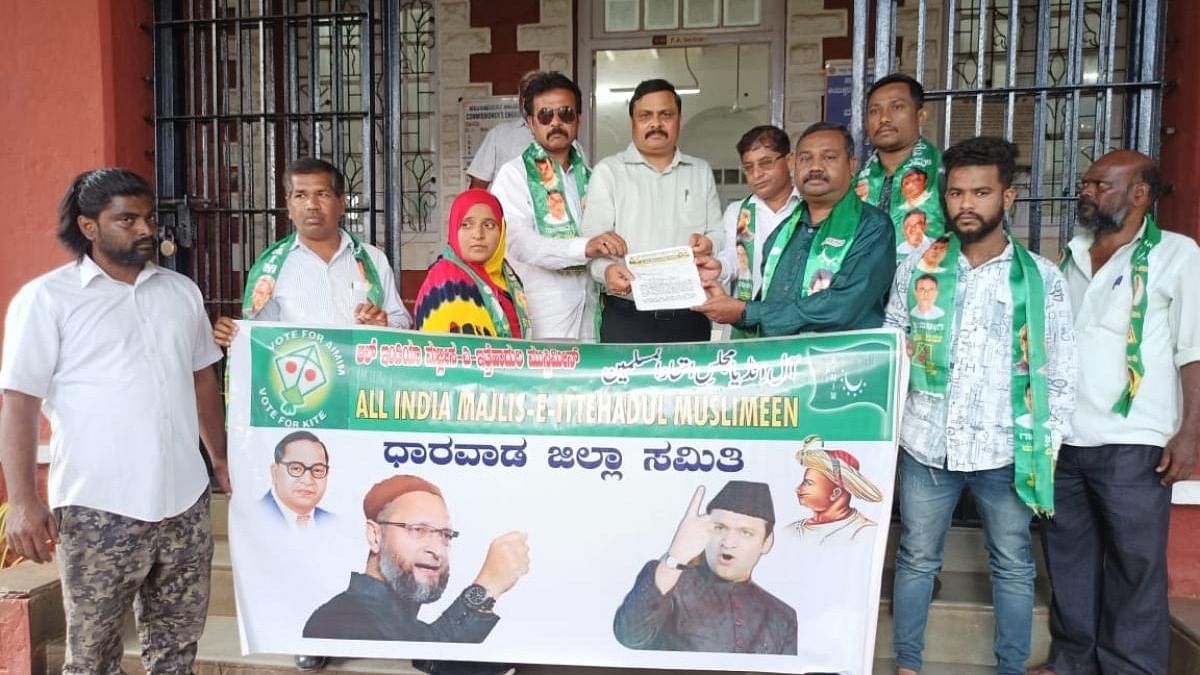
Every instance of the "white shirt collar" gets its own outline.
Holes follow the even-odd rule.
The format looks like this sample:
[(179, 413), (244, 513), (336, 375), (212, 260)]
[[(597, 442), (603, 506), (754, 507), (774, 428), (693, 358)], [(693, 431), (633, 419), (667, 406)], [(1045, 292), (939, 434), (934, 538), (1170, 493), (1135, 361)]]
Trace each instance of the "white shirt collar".
[[(96, 278), (102, 276), (111, 280), (116, 281), (101, 268), (89, 255), (85, 254), (77, 264), (80, 276), (80, 287), (85, 288)], [(154, 263), (148, 261), (138, 275), (134, 283), (135, 287), (151, 276), (157, 273), (160, 268)]]

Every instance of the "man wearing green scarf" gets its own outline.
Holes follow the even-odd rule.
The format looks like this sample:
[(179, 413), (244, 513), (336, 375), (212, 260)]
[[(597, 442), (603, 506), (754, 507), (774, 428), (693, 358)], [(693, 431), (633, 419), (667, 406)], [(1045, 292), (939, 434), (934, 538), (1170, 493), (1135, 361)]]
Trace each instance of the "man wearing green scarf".
[[(409, 328), (413, 321), (400, 300), (392, 269), (383, 252), (339, 226), (347, 204), (345, 180), (341, 170), (324, 160), (306, 157), (295, 160), (286, 167), (283, 179), (288, 216), (294, 229), (290, 234), (267, 247), (247, 274), (242, 311), (243, 320), (275, 321), (312, 325), (370, 325)], [(228, 347), (237, 331), (237, 325), (230, 317), (222, 316), (213, 325), (214, 340), (219, 346)], [(324, 668), (329, 659), (318, 655), (297, 655), (294, 660), (299, 671), (315, 671)]]
[(1073, 412), (1076, 356), (1070, 308), (1062, 275), (1052, 263), (1029, 252), (1000, 226), (1014, 201), (1015, 145), (1000, 138), (973, 138), (945, 151), (945, 202), (948, 219), (944, 258), (927, 272), (918, 270), (918, 252), (899, 265), (885, 322), (906, 332), (911, 358), (910, 383), (900, 433), (899, 483), (901, 532), (896, 561), (893, 634), (898, 675), (914, 675), (921, 671), (925, 629), (935, 576), (942, 565), (944, 539), (962, 490), (969, 488), (981, 515), (988, 549), (996, 627), (995, 650), (999, 675), (1022, 675), (1030, 650), (1035, 573), (1028, 525), (1034, 515), (1053, 515), (1054, 459)]
[(860, 201), (849, 189), (855, 166), (853, 138), (843, 126), (823, 122), (809, 126), (796, 140), (793, 175), (803, 200), (768, 237), (755, 262), (761, 270), (761, 288), (755, 301), (730, 297), (718, 279), (705, 284), (710, 299), (695, 309), (717, 323), (732, 324), (743, 332), (765, 336), (791, 335), (805, 331), (832, 331), (880, 327), (883, 320), (883, 312), (895, 267), (891, 243), (892, 228), (884, 212)]
[(602, 256), (622, 257), (627, 253), (624, 239), (614, 232), (604, 232), (586, 239), (579, 232), (591, 171), (575, 143), (580, 124), (582, 94), (576, 84), (560, 72), (540, 72), (526, 85), (524, 101), (527, 124), (535, 138), (519, 155), (502, 165), (489, 189), (502, 204), (507, 227), (507, 258), (524, 284), (528, 305), (532, 339), (594, 341), (598, 291), (585, 268), (587, 261)]
[(1167, 543), (1173, 483), (1190, 477), (1200, 443), (1200, 250), (1194, 239), (1160, 229), (1151, 210), (1163, 184), (1152, 159), (1131, 150), (1117, 150), (1097, 159), (1082, 177), (1079, 187), (1077, 233), (1067, 247), (1062, 266), (1072, 304), (1081, 363), (1077, 407), (1056, 468), (1056, 517), (1043, 526), (1044, 547), (1053, 593), (1050, 622), (1052, 645), (1048, 673), (1168, 673)]
[[(283, 176), (286, 204), (293, 231), (269, 246), (255, 262), (247, 274), (242, 309), (242, 319), (317, 325), (371, 325), (410, 328), (412, 323), (411, 317), (400, 300), (393, 272), (383, 252), (340, 226), (346, 203), (345, 177), (337, 167), (317, 158), (300, 158), (288, 165)], [(228, 347), (237, 331), (235, 321), (223, 315), (213, 324), (214, 338), (219, 346)]]
[[(895, 230), (895, 249), (898, 262), (930, 240), (938, 238), (944, 231), (945, 219), (939, 199), (941, 156), (937, 148), (921, 136), (921, 126), (925, 123), (927, 114), (923, 106), (924, 90), (921, 84), (907, 75), (895, 73), (879, 79), (869, 89), (866, 102), (865, 131), (875, 149), (855, 178), (855, 193), (864, 201), (878, 207), (889, 215)], [(920, 216), (910, 217), (915, 212)]]

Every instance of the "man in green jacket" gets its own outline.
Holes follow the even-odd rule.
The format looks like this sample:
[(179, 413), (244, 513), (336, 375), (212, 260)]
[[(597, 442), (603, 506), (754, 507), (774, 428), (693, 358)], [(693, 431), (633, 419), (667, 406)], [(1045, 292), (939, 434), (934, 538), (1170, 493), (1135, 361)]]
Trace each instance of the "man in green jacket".
[(843, 126), (820, 121), (801, 132), (795, 145), (793, 175), (803, 201), (766, 241), (761, 255), (762, 287), (755, 300), (743, 302), (730, 296), (718, 281), (706, 282), (708, 301), (694, 309), (714, 321), (767, 336), (880, 327), (895, 268), (893, 226), (884, 212), (860, 200), (850, 189), (856, 165), (853, 137)]

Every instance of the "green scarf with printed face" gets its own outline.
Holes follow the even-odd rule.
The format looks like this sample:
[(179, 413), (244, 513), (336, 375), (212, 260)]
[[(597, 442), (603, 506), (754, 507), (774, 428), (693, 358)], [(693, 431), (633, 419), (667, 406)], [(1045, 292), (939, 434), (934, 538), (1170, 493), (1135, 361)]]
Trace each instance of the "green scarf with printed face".
[[(831, 285), (833, 277), (840, 269), (856, 235), (862, 211), (862, 202), (848, 191), (835, 205), (828, 217), (821, 223), (813, 238), (805, 265), (803, 283), (800, 293), (801, 298), (823, 291)], [(808, 213), (808, 204), (802, 200), (793, 212), (779, 227), (763, 264), (763, 281), (759, 297), (766, 298), (780, 260), (804, 214)]]
[[(1047, 423), (1050, 415), (1046, 367), (1044, 281), (1031, 254), (1016, 239), (1011, 239), (1013, 259), (1010, 265), (1009, 282), (1013, 303), (1011, 354), (1013, 361), (1011, 385), (1014, 443), (1014, 486), (1021, 499), (1039, 516), (1052, 516), (1054, 511), (1054, 445)], [(914, 268), (908, 290), (912, 359), (910, 367), (910, 388), (940, 398), (947, 396), (950, 378), (952, 332), (955, 327), (955, 299), (961, 244), (956, 236), (948, 234), (933, 243)]]
[[(747, 302), (753, 299), (754, 291), (753, 275), (752, 271), (755, 267), (756, 251), (756, 207), (752, 202), (753, 194), (743, 201), (739, 210), (737, 224), (735, 231), (735, 253), (739, 248), (745, 253), (746, 267), (743, 272), (739, 259), (735, 289), (735, 297), (742, 302)], [(733, 326), (731, 330), (731, 339), (742, 339), (756, 337), (756, 332), (743, 329)]]
[[(567, 205), (564, 173), (559, 163), (535, 140), (525, 150), (522, 155), (532, 203), (536, 228), (542, 236), (561, 239), (579, 237), (578, 227)], [(585, 200), (590, 173), (577, 150), (572, 146), (569, 151), (569, 161), (581, 202)], [(556, 194), (562, 205), (562, 216), (556, 216), (550, 212), (549, 201), (552, 194)], [(542, 177), (542, 168), (548, 165), (553, 167), (553, 176)]]
[[(1127, 382), (1119, 398), (1113, 406), (1111, 410), (1127, 418), (1145, 373), (1145, 368), (1141, 356), (1144, 323), (1149, 301), (1148, 283), (1150, 251), (1162, 240), (1162, 233), (1153, 216), (1147, 213), (1143, 220), (1143, 233), (1132, 255), (1130, 278), (1131, 283), (1132, 303), (1126, 346), (1126, 362)], [(1067, 248), (1059, 268), (1065, 270), (1072, 258), (1071, 248)]]
[[(945, 232), (945, 219), (940, 200), (941, 164), (941, 153), (930, 143), (922, 138), (917, 141), (911, 154), (894, 172), (889, 203), (888, 214), (894, 226), (898, 263), (921, 246), (923, 238), (938, 239)], [(883, 191), (887, 173), (877, 154), (873, 153), (855, 178), (854, 189), (861, 199), (873, 205), (882, 206), (884, 201)], [(924, 173), (926, 177), (926, 190), (910, 202), (903, 195), (901, 190), (904, 179), (910, 172)], [(905, 223), (910, 213), (918, 210), (908, 228), (916, 242), (908, 242), (905, 231)], [(915, 236), (922, 232), (921, 223), (922, 215), (925, 223), (921, 239)]]
[[(293, 232), (267, 248), (250, 269), (244, 291), (242, 310), (243, 318), (254, 319), (271, 298), (280, 272), (293, 247), (297, 235)], [(366, 249), (359, 239), (347, 231), (342, 229), (350, 240), (352, 254), (357, 261), (360, 273), (367, 285), (366, 300), (377, 307), (382, 307), (384, 300), (384, 291), (378, 272)]]

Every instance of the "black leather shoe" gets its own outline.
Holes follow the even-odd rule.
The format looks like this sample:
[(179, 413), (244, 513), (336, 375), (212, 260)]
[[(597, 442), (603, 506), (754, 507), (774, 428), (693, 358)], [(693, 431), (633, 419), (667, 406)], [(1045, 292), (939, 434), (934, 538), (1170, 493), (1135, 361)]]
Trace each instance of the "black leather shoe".
[(321, 671), (328, 664), (329, 658), (325, 656), (295, 655), (295, 666), (298, 671), (305, 672)]

